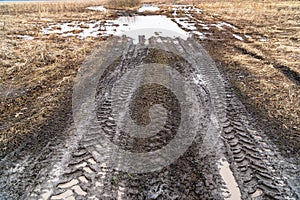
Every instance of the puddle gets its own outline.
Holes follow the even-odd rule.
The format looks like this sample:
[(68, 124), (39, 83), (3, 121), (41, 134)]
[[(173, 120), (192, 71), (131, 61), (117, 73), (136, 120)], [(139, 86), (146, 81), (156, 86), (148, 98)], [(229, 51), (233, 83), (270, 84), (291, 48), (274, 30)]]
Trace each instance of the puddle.
[(267, 38), (266, 38), (263, 37), (258, 40), (261, 42), (267, 42), (268, 41)]
[(138, 43), (138, 36), (141, 35), (145, 35), (146, 40), (153, 36), (158, 36), (175, 38), (178, 37), (185, 39), (187, 39), (189, 34), (178, 26), (177, 24), (170, 19), (165, 16), (161, 15), (154, 15), (152, 16), (137, 16), (129, 18), (127, 17), (121, 17), (116, 21), (115, 22), (120, 25), (117, 30), (115, 34), (116, 35), (125, 35), (134, 39), (134, 42)]
[(144, 12), (155, 12), (160, 10), (159, 7), (153, 5), (145, 4), (141, 6), (138, 10), (138, 12), (141, 12), (139, 13)]
[(203, 27), (202, 28), (202, 29), (209, 30), (210, 28), (210, 26), (206, 24), (200, 23), (197, 24)]
[[(208, 30), (214, 26), (223, 30), (226, 28), (238, 29), (234, 26), (226, 22), (220, 22), (216, 24), (206, 24), (201, 21), (194, 18), (190, 12), (201, 12), (200, 9), (192, 5), (173, 5), (171, 7), (175, 14), (180, 11), (180, 13), (184, 12), (185, 17), (179, 17), (169, 18), (164, 15), (156, 15), (121, 17), (115, 20), (103, 20), (97, 21), (93, 20), (89, 21), (74, 21), (66, 23), (56, 24), (51, 24), (47, 27), (42, 28), (42, 34), (58, 34), (64, 37), (77, 37), (80, 39), (84, 39), (88, 37), (107, 37), (112, 35), (121, 36), (125, 35), (128, 37), (132, 38), (134, 43), (137, 44), (141, 35), (145, 36), (145, 43), (147, 44), (149, 38), (157, 36), (175, 38), (179, 37), (185, 40), (190, 36), (193, 36), (201, 40), (207, 39), (211, 38), (210, 32), (199, 32), (197, 26), (198, 25), (202, 27), (202, 29)], [(159, 10), (159, 6), (144, 4), (137, 12), (155, 11)], [(95, 7), (89, 7), (86, 9), (104, 11), (107, 10), (102, 6), (97, 6)], [(236, 34), (232, 35), (237, 39), (243, 41), (243, 37)]]
[(236, 27), (231, 24), (230, 24), (226, 22), (220, 22), (219, 25), (224, 26), (226, 26), (233, 29), (238, 29)]
[(95, 11), (105, 12), (107, 9), (103, 6), (95, 6), (93, 7), (87, 7), (87, 9)]
[(196, 23), (192, 21), (187, 17), (183, 17), (185, 18), (176, 18), (174, 19), (178, 25), (179, 24), (183, 29), (191, 30), (189, 31), (193, 31), (197, 30), (196, 25), (195, 27)]
[(224, 26), (226, 26), (233, 29), (238, 29), (236, 27), (226, 22), (220, 22), (216, 24), (211, 24), (211, 26), (214, 26), (220, 29), (224, 29)]
[(206, 35), (207, 34), (202, 33), (198, 31), (193, 31), (192, 33), (197, 37), (202, 40), (207, 39), (208, 39)]
[[(223, 192), (224, 198), (224, 199), (229, 200), (237, 200), (241, 199), (241, 194), (232, 172), (230, 168), (229, 169), (229, 164), (226, 158), (224, 157), (223, 157), (219, 160), (218, 165), (218, 167), (220, 171), (220, 174), (225, 183), (228, 190), (227, 190)], [(228, 194), (229, 191), (229, 196)]]
[(234, 37), (239, 40), (242, 41), (244, 41), (244, 39), (240, 36), (236, 34), (233, 34), (233, 38)]
[(27, 35), (17, 35), (18, 38), (26, 40), (33, 40), (34, 38), (34, 37)]
[(191, 13), (189, 12), (201, 13), (202, 10), (193, 5), (172, 5), (173, 14), (173, 16), (175, 12), (177, 14), (178, 12)]
[(46, 28), (41, 29), (43, 34), (59, 34), (65, 37), (72, 36), (76, 36), (82, 39), (89, 37), (107, 36), (114, 35), (120, 36), (125, 35), (129, 37), (133, 38), (135, 43), (139, 43), (138, 42), (139, 35), (145, 35), (146, 40), (153, 36), (157, 36), (168, 37), (174, 38), (179, 37), (183, 39), (188, 39), (189, 33), (180, 28), (177, 24), (170, 19), (165, 16), (161, 15), (151, 15), (149, 16), (141, 16), (125, 17), (121, 17), (115, 20), (98, 21), (82, 22), (75, 21), (67, 23), (59, 24), (53, 24)]
[(81, 23), (83, 25), (86, 23), (84, 22), (79, 23), (74, 21), (74, 22), (65, 23), (61, 24), (53, 24), (49, 26), (46, 28), (42, 28), (42, 33), (45, 34), (53, 34), (57, 33), (58, 34), (62, 34), (64, 33), (73, 31), (77, 29), (79, 30), (81, 29), (80, 27)]

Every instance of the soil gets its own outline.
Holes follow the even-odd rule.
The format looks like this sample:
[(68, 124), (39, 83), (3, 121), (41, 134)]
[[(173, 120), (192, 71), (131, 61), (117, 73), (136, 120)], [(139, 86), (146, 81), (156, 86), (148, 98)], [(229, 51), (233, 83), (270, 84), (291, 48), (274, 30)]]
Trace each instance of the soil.
[[(261, 199), (272, 199), (297, 198), (297, 167), (291, 160), (282, 157), (277, 148), (268, 138), (264, 132), (250, 125), (249, 115), (244, 107), (236, 97), (229, 84), (224, 80), (213, 79), (218, 71), (216, 66), (202, 47), (195, 42), (178, 39), (166, 41), (163, 46), (153, 38), (149, 45), (141, 44), (135, 45), (124, 39), (114, 38), (105, 44), (106, 48), (97, 49), (89, 60), (88, 65), (82, 73), (81, 84), (88, 86), (97, 74), (97, 70), (103, 70), (104, 65), (111, 66), (95, 85), (99, 87), (94, 93), (97, 104), (97, 115), (94, 123), (88, 125), (89, 131), (81, 132), (70, 118), (70, 101), (66, 101), (65, 115), (58, 113), (60, 117), (45, 127), (45, 131), (40, 140), (29, 142), (17, 151), (1, 160), (2, 172), (1, 183), (2, 199), (54, 199), (67, 198), (84, 199), (88, 198), (109, 199), (222, 199), (225, 191), (229, 192), (216, 164), (224, 155), (230, 163), (231, 169), (238, 184), (242, 199), (250, 199), (258, 193)], [(111, 155), (104, 152), (101, 146), (103, 142), (102, 138), (104, 133), (114, 143), (131, 152), (145, 152), (154, 151), (163, 145), (167, 145), (177, 131), (178, 123), (180, 119), (180, 110), (173, 93), (160, 85), (150, 84), (139, 87), (134, 83), (143, 77), (127, 78), (127, 84), (119, 86), (125, 95), (118, 100), (126, 105), (128, 95), (133, 95), (129, 110), (134, 121), (142, 125), (149, 123), (148, 109), (155, 103), (160, 103), (169, 111), (167, 123), (160, 133), (146, 140), (131, 138), (125, 133), (116, 133), (116, 122), (112, 113), (113, 99), (101, 94), (111, 91), (113, 86), (127, 71), (134, 70), (140, 64), (145, 64), (149, 62), (158, 62), (170, 64), (189, 80), (200, 71), (207, 82), (202, 85), (197, 84), (193, 87), (202, 108), (202, 123), (192, 144), (176, 161), (156, 172), (140, 173), (130, 173), (111, 168), (106, 165), (105, 159), (114, 159)], [(210, 152), (201, 151), (210, 122), (209, 116), (215, 113), (222, 130), (221, 136)], [(81, 123), (87, 119), (85, 114), (77, 109), (77, 104), (73, 102), (73, 114), (75, 114), (75, 122)], [(227, 106), (221, 114), (219, 105), (218, 100), (224, 100)], [(221, 82), (214, 86), (219, 80), (225, 83), (225, 97), (221, 94), (220, 86)], [(78, 95), (89, 90), (86, 86), (77, 91)], [(161, 46), (168, 47), (168, 51), (161, 49)], [(116, 59), (107, 59), (113, 55)], [(64, 130), (59, 127), (70, 127)], [(123, 56), (117, 56), (121, 51)], [(85, 113), (92, 113), (87, 109)], [(106, 61), (100, 60), (107, 57)]]
[[(2, 151), (0, 163), (0, 199), (229, 199), (233, 194), (226, 178), (220, 171), (222, 159), (228, 162), (234, 180), (238, 186), (238, 199), (300, 199), (299, 142), (299, 133), (288, 126), (285, 130), (278, 119), (270, 118), (266, 111), (247, 97), (238, 85), (240, 80), (252, 74), (246, 70), (232, 70), (232, 66), (239, 68), (239, 63), (230, 62), (223, 58), (225, 52), (246, 54), (266, 64), (270, 64), (297, 86), (299, 86), (299, 73), (290, 67), (270, 61), (260, 54), (229, 43), (224, 43), (224, 38), (233, 36), (231, 30), (221, 33), (216, 28), (212, 28), (213, 37), (208, 40), (194, 39), (187, 40), (158, 37), (150, 39), (147, 45), (141, 37), (138, 44), (125, 37), (112, 37), (95, 48), (92, 54), (82, 63), (76, 80), (64, 88), (64, 94), (57, 109), (35, 133), (26, 136), (21, 144), (14, 150)], [(176, 88), (183, 92), (184, 102), (191, 106), (188, 110), (191, 124), (195, 118), (199, 123), (190, 130), (196, 132), (191, 144), (175, 161), (163, 166), (159, 166), (159, 170), (135, 173), (140, 168), (124, 170), (118, 165), (131, 166), (124, 158), (120, 158), (109, 143), (117, 145), (120, 149), (134, 154), (155, 152), (174, 141), (184, 118), (185, 104), (178, 99), (172, 87)], [(153, 80), (163, 79), (165, 84), (149, 83), (141, 85), (147, 78), (145, 70), (141, 72), (139, 67), (150, 64), (166, 65), (175, 70), (187, 81), (192, 90), (188, 90), (178, 81), (174, 81), (166, 69), (153, 70)], [(154, 121), (158, 123), (165, 121), (162, 129), (156, 134), (146, 138), (134, 136), (125, 130), (119, 130), (118, 125), (128, 122), (128, 115), (137, 126), (145, 128)], [(146, 163), (167, 162), (168, 158), (161, 155), (157, 159)], [(121, 10), (115, 15), (135, 15), (135, 11), (127, 12)], [(162, 105), (158, 112), (153, 114), (151, 109), (157, 104)], [(124, 106), (129, 108), (127, 113), (123, 110)], [(186, 91), (193, 91), (194, 96)]]

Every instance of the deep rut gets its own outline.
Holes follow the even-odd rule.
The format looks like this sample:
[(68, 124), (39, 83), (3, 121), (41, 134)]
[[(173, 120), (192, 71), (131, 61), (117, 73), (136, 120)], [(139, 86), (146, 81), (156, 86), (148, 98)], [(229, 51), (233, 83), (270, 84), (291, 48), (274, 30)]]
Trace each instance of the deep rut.
[[(276, 148), (263, 132), (252, 127), (247, 112), (234, 95), (227, 83), (223, 80), (214, 63), (200, 45), (192, 40), (188, 40), (154, 37), (149, 39), (148, 45), (141, 36), (139, 43), (135, 44), (127, 37), (115, 38), (106, 43), (106, 48), (99, 49), (84, 63), (80, 73), (81, 81), (76, 83), (74, 93), (80, 97), (73, 101), (74, 122), (70, 126), (77, 129), (67, 129), (70, 133), (68, 139), (56, 141), (56, 146), (51, 148), (51, 153), (37, 160), (32, 158), (36, 154), (29, 154), (27, 159), (21, 158), (12, 160), (22, 166), (22, 170), (7, 164), (1, 170), (1, 187), (3, 199), (223, 199), (230, 191), (219, 169), (219, 161), (224, 155), (230, 164), (230, 168), (239, 187), (242, 199), (299, 199), (299, 172), (296, 165), (285, 160)], [(196, 134), (187, 150), (177, 159), (169, 165), (163, 166), (160, 170), (143, 173), (131, 173), (132, 169), (122, 172), (122, 165), (130, 166), (124, 158), (115, 157), (113, 146), (107, 144), (105, 138), (123, 151), (134, 153), (154, 152), (171, 143), (180, 129), (185, 103), (190, 106), (197, 104), (197, 110), (187, 109), (188, 113), (198, 123), (194, 127)], [(155, 131), (155, 127), (148, 126), (148, 137), (136, 137), (119, 127), (129, 115), (136, 124), (145, 126), (152, 123), (162, 127), (157, 134), (149, 134)], [(33, 165), (45, 167), (38, 172), (30, 172), (37, 177), (31, 182), (22, 182), (22, 171), (31, 170)], [(176, 70), (189, 85), (194, 96), (190, 95), (190, 90), (186, 90), (185, 86), (177, 83), (180, 79), (173, 80), (168, 70)], [(156, 64), (158, 68), (153, 68), (153, 77), (148, 77), (150, 73), (138, 66)], [(183, 92), (183, 104), (174, 91), (175, 89)], [(11, 161), (14, 152), (2, 160), (0, 164)], [(39, 155), (45, 154), (50, 147), (44, 147)], [(171, 68), (161, 70), (160, 65), (167, 65)], [(155, 80), (163, 80), (163, 84), (154, 84)], [(4, 182), (7, 177), (16, 182)], [(151, 110), (156, 104), (160, 105), (155, 111)], [(173, 90), (165, 86), (170, 86)]]

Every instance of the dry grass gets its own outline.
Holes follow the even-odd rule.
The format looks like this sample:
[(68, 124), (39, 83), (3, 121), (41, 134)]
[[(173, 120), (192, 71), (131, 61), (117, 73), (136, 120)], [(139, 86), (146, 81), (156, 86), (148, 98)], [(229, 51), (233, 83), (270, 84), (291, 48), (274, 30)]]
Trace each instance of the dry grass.
[[(67, 109), (62, 107), (67, 100), (71, 98), (70, 93), (76, 73), (81, 63), (92, 48), (101, 42), (99, 39), (88, 38), (84, 40), (72, 37), (64, 37), (57, 35), (42, 35), (41, 29), (49, 24), (63, 21), (67, 22), (77, 20), (84, 21), (93, 20), (99, 20), (105, 18), (110, 17), (111, 13), (102, 13), (85, 9), (87, 6), (102, 5), (98, 2), (87, 3), (61, 2), (53, 3), (32, 3), (0, 4), (1, 20), (0, 26), (1, 31), (0, 64), (0, 149), (5, 149), (16, 145), (29, 134), (38, 134), (42, 126), (50, 120), (59, 109)], [(17, 37), (17, 35), (31, 35), (35, 40), (25, 40)]]
[[(213, 50), (216, 58), (222, 62), (231, 80), (244, 97), (246, 97), (253, 107), (267, 114), (268, 119), (276, 122), (281, 125), (282, 130), (296, 134), (298, 139), (295, 142), (299, 141), (300, 129), (300, 87), (298, 83), (290, 79), (275, 66), (283, 66), (299, 75), (300, 71), (300, 1), (246, 1), (235, 0), (229, 1), (206, 1), (202, 1), (198, 4), (204, 11), (204, 16), (210, 16), (211, 20), (217, 20), (229, 22), (239, 28), (233, 32), (242, 35), (248, 35), (252, 37), (245, 41), (229, 40), (222, 44), (216, 44), (223, 47), (217, 50)], [(289, 137), (293, 141), (295, 137)], [(265, 37), (266, 41), (260, 39)]]
[(139, 0), (108, 0), (106, 5), (108, 6), (106, 7), (117, 9), (124, 9), (124, 8), (128, 9), (133, 8), (135, 9), (140, 5), (141, 1)]

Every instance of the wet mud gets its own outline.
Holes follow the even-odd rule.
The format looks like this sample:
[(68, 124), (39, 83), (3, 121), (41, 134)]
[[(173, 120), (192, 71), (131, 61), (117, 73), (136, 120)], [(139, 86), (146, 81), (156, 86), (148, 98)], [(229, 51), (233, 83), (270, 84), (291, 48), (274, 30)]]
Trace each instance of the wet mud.
[[(107, 42), (107, 48), (98, 48), (86, 63), (88, 75), (82, 79), (82, 86), (77, 90), (79, 94), (88, 89), (89, 84), (95, 84), (94, 98), (96, 107), (95, 123), (88, 126), (88, 131), (82, 132), (77, 129), (73, 121), (65, 121), (65, 130), (55, 129), (49, 129), (51, 135), (60, 134), (66, 137), (46, 137), (42, 139), (44, 145), (32, 154), (25, 150), (32, 145), (25, 144), (23, 148), (8, 155), (1, 160), (1, 199), (229, 199), (234, 196), (243, 199), (297, 199), (299, 195), (299, 168), (281, 155), (278, 149), (266, 136), (264, 132), (253, 127), (250, 122), (248, 113), (232, 91), (230, 86), (221, 76), (216, 66), (201, 45), (192, 40), (175, 39), (160, 37), (149, 39), (149, 44), (145, 44), (143, 39), (137, 44), (125, 37), (116, 37)], [(136, 70), (138, 65), (151, 63), (165, 64), (177, 70), (190, 84), (197, 97), (201, 112), (197, 113), (191, 112), (191, 116), (200, 115), (201, 122), (197, 128), (197, 134), (189, 147), (177, 160), (157, 171), (142, 173), (132, 173), (114, 169), (101, 160), (106, 156), (101, 147), (103, 134), (113, 143), (122, 149), (134, 153), (153, 152), (169, 144), (175, 138), (181, 119), (182, 109), (174, 93), (169, 89), (158, 84), (146, 84), (139, 86), (136, 82), (144, 79), (142, 72), (133, 78), (129, 76), (125, 83), (118, 85), (118, 81), (131, 70)], [(158, 119), (167, 121), (160, 132), (147, 138), (136, 138), (125, 131), (117, 131), (117, 121), (113, 112), (113, 105), (121, 106), (128, 103), (130, 117), (137, 125), (146, 126), (151, 122), (151, 107), (159, 103), (163, 108)], [(217, 126), (220, 126), (220, 136), (212, 141), (206, 140), (205, 136), (214, 128), (209, 127), (211, 122), (210, 116), (215, 116)], [(101, 77), (92, 83), (97, 73), (102, 66), (107, 66)], [(115, 103), (112, 91), (117, 86), (120, 92)], [(171, 77), (165, 76), (166, 83), (173, 84)], [(239, 188), (228, 184), (234, 180)], [(210, 147), (209, 151), (203, 150)], [(55, 126), (62, 122), (56, 122)]]

